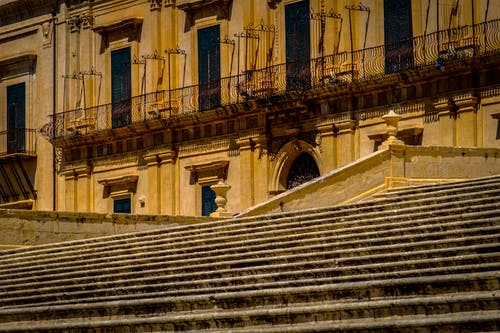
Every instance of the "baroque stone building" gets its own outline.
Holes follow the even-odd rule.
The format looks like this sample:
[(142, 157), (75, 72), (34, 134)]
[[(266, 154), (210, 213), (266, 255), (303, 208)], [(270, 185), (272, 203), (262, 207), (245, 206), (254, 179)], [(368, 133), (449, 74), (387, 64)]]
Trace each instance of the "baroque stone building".
[(370, 0), (358, 1), (310, 0), (138, 0), (52, 1), (0, 0), (0, 97), (0, 139), (1, 157), (0, 194), (2, 206), (78, 212), (127, 212), (137, 214), (210, 215), (216, 208), (214, 191), (227, 191), (227, 205), (220, 197), (218, 215), (230, 215), (267, 200), (310, 179), (346, 165), (375, 152), (387, 137), (383, 116), (392, 110), (401, 116), (397, 137), (408, 145), (459, 147), (500, 147), (500, 90), (499, 85), (500, 8), (488, 0)]

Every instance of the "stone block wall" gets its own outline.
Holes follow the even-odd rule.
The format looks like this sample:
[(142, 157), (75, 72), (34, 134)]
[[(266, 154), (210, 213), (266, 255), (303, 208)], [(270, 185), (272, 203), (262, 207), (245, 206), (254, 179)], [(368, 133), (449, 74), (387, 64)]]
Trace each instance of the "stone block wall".
[(194, 217), (147, 215), (104, 214), (92, 213), (57, 212), (14, 210), (0, 210), (0, 224), (2, 228), (0, 235), (0, 249), (13, 247), (37, 245), (120, 234), (144, 231), (161, 228), (167, 225), (178, 225), (203, 222), (213, 220), (207, 217)]

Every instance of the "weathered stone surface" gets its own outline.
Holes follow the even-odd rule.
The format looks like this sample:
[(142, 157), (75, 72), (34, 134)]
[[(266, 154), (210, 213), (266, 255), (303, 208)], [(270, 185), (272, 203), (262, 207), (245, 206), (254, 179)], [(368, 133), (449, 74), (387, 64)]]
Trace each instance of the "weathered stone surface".
[[(32, 331), (75, 332), (94, 330), (102, 332), (185, 331), (198, 332), (307, 332), (313, 331), (372, 332), (431, 332), (497, 331), (499, 314), (500, 264), (499, 242), (500, 226), (500, 175), (457, 182), (391, 189), (369, 201), (314, 209), (192, 224), (169, 224), (160, 229), (0, 252), (0, 332)], [(62, 215), (60, 220), (69, 220), (70, 215)]]

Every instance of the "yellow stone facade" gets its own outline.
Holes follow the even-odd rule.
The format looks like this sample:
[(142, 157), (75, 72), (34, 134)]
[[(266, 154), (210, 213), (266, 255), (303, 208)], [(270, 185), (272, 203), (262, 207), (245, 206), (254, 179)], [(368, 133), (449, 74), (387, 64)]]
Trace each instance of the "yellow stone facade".
[[(299, 180), (315, 167), (321, 176), (376, 152), (387, 136), (384, 115), (391, 110), (402, 116), (397, 137), (408, 145), (475, 148), (500, 148), (500, 35), (500, 8), (491, 1), (432, 0), (427, 1), (241, 0), (190, 0), (0, 1), (0, 101), (8, 101), (7, 88), (25, 82), (25, 128), (36, 129), (32, 153), (17, 151), (1, 155), (5, 169), (16, 163), (21, 182), (4, 176), (2, 206), (49, 210), (106, 213), (116, 211), (116, 203), (123, 203), (132, 214), (202, 215), (207, 187), (216, 185), (227, 192), (227, 203), (220, 198), (208, 198), (226, 207), (217, 214), (226, 217), (277, 196), (291, 186), (291, 175), (297, 167)], [(399, 34), (389, 20), (389, 6), (397, 7), (406, 2), (411, 36), (391, 46), (388, 38)], [(9, 103), (0, 103), (0, 132), (8, 130)], [(117, 74), (118, 52), (128, 55), (126, 75)], [(15, 195), (24, 181), (33, 185), (32, 195)], [(295, 162), (306, 155), (315, 165), (303, 168)]]

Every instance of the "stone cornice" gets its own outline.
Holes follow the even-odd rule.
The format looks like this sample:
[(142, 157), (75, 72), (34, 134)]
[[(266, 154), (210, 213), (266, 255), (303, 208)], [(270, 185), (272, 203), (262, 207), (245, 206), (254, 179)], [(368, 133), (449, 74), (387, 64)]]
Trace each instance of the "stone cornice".
[(205, 8), (216, 6), (222, 6), (227, 8), (233, 0), (178, 0), (177, 3), (177, 7), (182, 10), (189, 13)]

